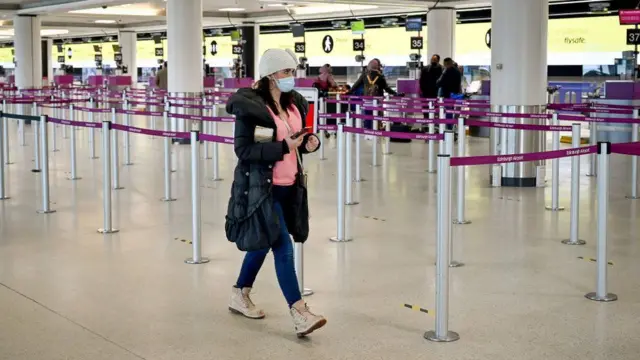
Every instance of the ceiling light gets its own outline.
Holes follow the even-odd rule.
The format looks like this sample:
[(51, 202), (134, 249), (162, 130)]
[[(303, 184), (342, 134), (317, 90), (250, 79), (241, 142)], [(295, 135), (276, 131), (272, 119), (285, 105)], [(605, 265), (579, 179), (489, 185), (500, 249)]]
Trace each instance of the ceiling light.
[(235, 8), (231, 7), (229, 8), (223, 8), (219, 9), (219, 11), (228, 12), (239, 12), (247, 10), (244, 8)]
[(69, 11), (69, 13), (82, 14), (108, 15), (135, 16), (157, 16), (161, 14), (162, 10), (151, 6), (148, 4), (126, 4), (128, 5), (112, 6), (101, 8), (94, 8), (77, 10)]
[(108, 20), (104, 19), (106, 20), (96, 20), (93, 22), (100, 24), (111, 24), (116, 23), (116, 20)]
[[(70, 30), (64, 29), (42, 29), (40, 33), (42, 37), (43, 36), (51, 36), (68, 34)], [(0, 30), (0, 36), (7, 36), (9, 37), (14, 36), (14, 30), (12, 29), (8, 29), (4, 30)]]
[(339, 12), (343, 11), (345, 12), (349, 11), (364, 10), (376, 9), (379, 7), (375, 5), (359, 5), (337, 4), (322, 4), (299, 7), (294, 8), (293, 11), (296, 15), (309, 15), (323, 13)]

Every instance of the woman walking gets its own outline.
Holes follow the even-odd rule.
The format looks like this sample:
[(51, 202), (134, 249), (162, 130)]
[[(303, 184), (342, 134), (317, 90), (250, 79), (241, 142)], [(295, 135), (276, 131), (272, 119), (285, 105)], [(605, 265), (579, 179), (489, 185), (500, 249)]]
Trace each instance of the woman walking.
[(257, 275), (269, 251), (273, 252), (278, 282), (289, 307), (296, 333), (300, 337), (305, 336), (325, 325), (327, 319), (313, 313), (302, 299), (294, 267), (292, 236), (295, 242), (306, 242), (309, 230), (306, 184), (301, 155), (317, 151), (321, 143), (315, 135), (303, 132), (304, 120), (308, 111), (308, 103), (301, 95), (293, 90), (297, 61), (293, 52), (279, 49), (271, 49), (266, 51), (260, 59), (259, 70), (261, 78), (252, 89), (241, 89), (231, 97), (227, 105), (227, 111), (236, 116), (234, 140), (235, 152), (239, 160), (235, 170), (225, 227), (228, 239), (236, 244), (240, 250), (247, 251), (236, 284), (233, 288), (229, 306), (230, 311), (252, 319), (261, 319), (265, 317), (264, 311), (256, 306), (250, 298), (250, 293)]

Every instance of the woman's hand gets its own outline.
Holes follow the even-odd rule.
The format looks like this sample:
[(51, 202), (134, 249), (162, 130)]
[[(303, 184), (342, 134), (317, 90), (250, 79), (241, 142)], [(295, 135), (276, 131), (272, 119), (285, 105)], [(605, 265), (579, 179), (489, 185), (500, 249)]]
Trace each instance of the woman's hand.
[(319, 148), (320, 144), (319, 139), (313, 134), (308, 137), (306, 144), (306, 148), (307, 152), (312, 153), (316, 151)]
[(295, 152), (302, 143), (304, 139), (304, 136), (300, 136), (297, 138), (286, 137), (285, 140), (289, 149), (290, 152)]

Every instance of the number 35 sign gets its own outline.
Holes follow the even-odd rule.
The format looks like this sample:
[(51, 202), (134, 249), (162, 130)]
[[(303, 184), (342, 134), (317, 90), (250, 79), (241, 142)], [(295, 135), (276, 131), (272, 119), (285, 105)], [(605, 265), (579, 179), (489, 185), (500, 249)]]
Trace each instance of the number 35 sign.
[(423, 38), (421, 37), (411, 37), (411, 50), (418, 50), (423, 49), (424, 44), (423, 43)]

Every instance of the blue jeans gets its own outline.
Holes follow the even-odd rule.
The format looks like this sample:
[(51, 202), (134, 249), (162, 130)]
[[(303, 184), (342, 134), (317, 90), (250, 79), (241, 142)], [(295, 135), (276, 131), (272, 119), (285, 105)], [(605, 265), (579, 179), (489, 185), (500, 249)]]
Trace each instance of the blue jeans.
[(291, 238), (285, 223), (283, 208), (290, 201), (291, 187), (287, 187), (273, 186), (274, 211), (278, 218), (280, 225), (280, 240), (270, 249), (266, 249), (248, 252), (246, 253), (236, 285), (237, 288), (253, 287), (256, 278), (265, 260), (269, 250), (273, 250), (276, 273), (278, 281), (284, 296), (290, 308), (295, 303), (302, 299), (295, 271), (293, 252), (293, 246)]

